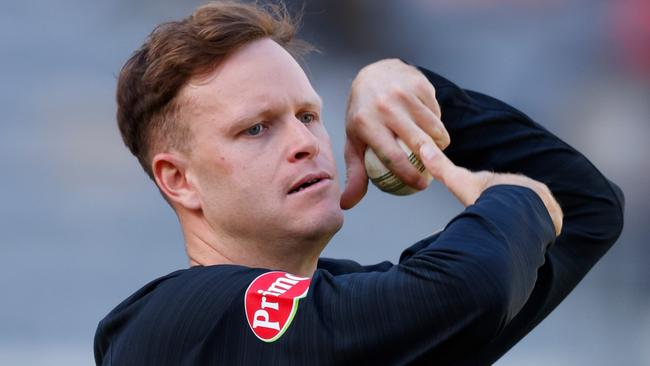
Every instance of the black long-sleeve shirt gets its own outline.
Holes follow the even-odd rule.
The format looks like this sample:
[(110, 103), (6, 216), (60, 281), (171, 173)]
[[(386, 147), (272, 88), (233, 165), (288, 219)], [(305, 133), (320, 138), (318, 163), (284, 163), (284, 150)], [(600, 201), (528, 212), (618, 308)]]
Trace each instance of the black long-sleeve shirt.
[(424, 239), (404, 251), (398, 264), (384, 262), (367, 267), (348, 260), (322, 259), (310, 280), (266, 269), (229, 265), (195, 267), (174, 272), (150, 283), (121, 303), (99, 325), (95, 339), (95, 358), (97, 365), (212, 365), (453, 364), (481, 365), (493, 363), (555, 308), (617, 239), (623, 227), (623, 195), (619, 188), (603, 176), (585, 157), (518, 111), (500, 101), (478, 93), (463, 90), (429, 70), (421, 69), (435, 87), (452, 144), (445, 153), (457, 164), (471, 169), (521, 173), (547, 184), (565, 212), (562, 233), (555, 239), (553, 224), (540, 198), (530, 189), (512, 185), (498, 185), (485, 190), (476, 202), (453, 219), (441, 232)]

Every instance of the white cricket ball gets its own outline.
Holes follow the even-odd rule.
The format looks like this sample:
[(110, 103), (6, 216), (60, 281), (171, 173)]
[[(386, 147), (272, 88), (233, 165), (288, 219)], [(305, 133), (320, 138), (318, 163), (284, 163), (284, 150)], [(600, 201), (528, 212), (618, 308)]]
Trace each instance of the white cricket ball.
[[(366, 172), (372, 183), (381, 190), (388, 193), (396, 195), (408, 195), (419, 191), (403, 182), (387, 168), (384, 165), (371, 148), (367, 147), (365, 153), (364, 160)], [(427, 179), (427, 183), (431, 183), (432, 177), (418, 157), (408, 147), (401, 139), (397, 138), (398, 144), (404, 151), (412, 165)]]

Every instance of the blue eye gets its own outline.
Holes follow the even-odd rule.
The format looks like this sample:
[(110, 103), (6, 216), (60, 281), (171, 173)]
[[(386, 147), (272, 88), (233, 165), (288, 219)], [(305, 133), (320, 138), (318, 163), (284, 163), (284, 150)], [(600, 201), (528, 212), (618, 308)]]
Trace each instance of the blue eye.
[(315, 119), (315, 115), (310, 113), (306, 113), (299, 115), (299, 119), (302, 123), (307, 124), (308, 124), (314, 121)]
[(260, 123), (258, 123), (253, 126), (249, 128), (245, 131), (246, 134), (250, 136), (256, 136), (260, 134), (263, 130), (265, 127)]

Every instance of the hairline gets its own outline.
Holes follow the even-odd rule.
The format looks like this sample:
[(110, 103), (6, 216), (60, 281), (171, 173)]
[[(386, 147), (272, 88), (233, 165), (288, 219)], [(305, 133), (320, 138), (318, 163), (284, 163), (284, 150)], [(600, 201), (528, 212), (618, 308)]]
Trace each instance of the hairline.
[[(267, 35), (259, 38), (252, 39), (234, 48), (210, 66), (191, 75), (178, 89), (174, 97), (151, 119), (163, 118), (161, 125), (171, 123), (170, 127), (176, 130), (180, 129), (182, 137), (180, 141), (174, 138), (165, 137), (151, 130), (148, 138), (149, 152), (147, 153), (149, 164), (153, 164), (153, 159), (157, 154), (175, 152), (190, 156), (192, 151), (191, 144), (194, 137), (191, 126), (184, 116), (188, 115), (189, 108), (196, 108), (195, 97), (187, 93), (189, 85), (202, 85), (219, 76), (214, 72), (237, 52), (253, 43), (265, 40), (271, 40), (286, 51), (302, 69), (306, 73), (304, 69), (300, 41), (295, 50), (290, 47), (293, 43), (284, 45), (276, 40), (271, 36)], [(323, 102), (321, 96), (316, 92), (317, 101), (322, 106)]]

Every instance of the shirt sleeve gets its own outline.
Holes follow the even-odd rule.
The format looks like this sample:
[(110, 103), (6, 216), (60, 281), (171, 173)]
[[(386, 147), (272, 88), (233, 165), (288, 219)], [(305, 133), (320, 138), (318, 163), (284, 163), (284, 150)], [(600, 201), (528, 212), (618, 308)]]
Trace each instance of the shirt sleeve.
[(490, 170), (498, 172), (514, 172), (523, 174), (546, 184), (562, 207), (564, 214), (563, 229), (553, 246), (547, 251), (545, 263), (540, 269), (534, 286), (528, 300), (509, 323), (485, 346), (468, 360), (468, 364), (474, 364), (478, 360), (486, 364), (494, 362), (532, 329), (558, 305), (614, 243), (622, 231), (624, 198), (621, 189), (610, 181), (583, 155), (519, 111), (498, 100), (482, 94), (462, 89), (431, 71), (420, 68), (436, 89), (443, 113), (443, 120), (453, 142), (445, 152), (454, 163), (472, 170)]
[(422, 249), (397, 264), (380, 270), (336, 275), (319, 269), (313, 277), (309, 296), (302, 301), (286, 342), (292, 342), (292, 351), (298, 353), (306, 344), (305, 355), (319, 353), (312, 348), (314, 344), (320, 349), (331, 350), (318, 358), (326, 364), (405, 364), (433, 356), (440, 365), (457, 360), (468, 350), (482, 346), (500, 332), (525, 303), (535, 283), (537, 270), (544, 263), (544, 254), (555, 236), (552, 222), (540, 198), (529, 188), (511, 185), (499, 185), (487, 189), (475, 203), (453, 219), (438, 237), (422, 241)]

